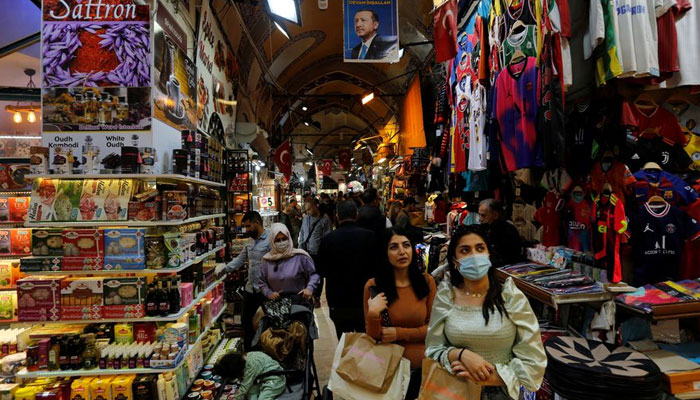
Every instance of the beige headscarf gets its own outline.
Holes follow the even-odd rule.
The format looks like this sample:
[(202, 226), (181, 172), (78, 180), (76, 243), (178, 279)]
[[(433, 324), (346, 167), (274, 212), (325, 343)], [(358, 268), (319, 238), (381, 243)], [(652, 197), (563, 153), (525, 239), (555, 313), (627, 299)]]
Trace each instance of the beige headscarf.
[[(310, 257), (306, 251), (299, 249), (293, 247), (293, 243), (291, 239), (291, 236), (286, 225), (279, 223), (275, 223), (271, 225), (269, 232), (270, 250), (267, 254), (263, 256), (263, 260), (272, 261), (282, 260), (293, 257), (295, 255), (300, 254), (305, 255)], [(280, 251), (276, 245), (275, 239), (279, 233), (281, 233), (286, 236), (288, 245), (285, 251)]]

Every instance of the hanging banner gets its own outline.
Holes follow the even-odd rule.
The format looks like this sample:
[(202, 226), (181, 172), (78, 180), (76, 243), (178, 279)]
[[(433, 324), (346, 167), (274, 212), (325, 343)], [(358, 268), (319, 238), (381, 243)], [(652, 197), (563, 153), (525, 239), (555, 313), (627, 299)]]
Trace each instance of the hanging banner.
[(157, 16), (158, 23), (154, 26), (154, 39), (155, 55), (154, 66), (155, 70), (154, 101), (154, 117), (178, 130), (193, 130), (196, 126), (196, 115), (197, 109), (195, 101), (197, 75), (196, 74), (195, 65), (186, 55), (186, 36), (175, 20), (167, 11), (164, 6), (159, 5)]
[(351, 160), (352, 154), (351, 156), (351, 151), (348, 149), (343, 149), (338, 151), (338, 161), (341, 169), (346, 171), (350, 170), (352, 165)]
[(292, 169), (291, 154), (291, 143), (289, 139), (288, 139), (279, 146), (276, 150), (274, 154), (274, 158), (275, 162), (284, 176), (286, 181), (288, 182), (291, 176)]
[(344, 20), (344, 62), (392, 63), (399, 61), (399, 34), (398, 11), (398, 0), (343, 0)]
[(208, 0), (204, 0), (202, 5), (198, 40), (196, 52), (197, 86), (196, 93), (197, 109), (197, 128), (204, 132), (219, 136), (218, 132), (223, 131), (227, 148), (232, 146), (234, 142), (236, 107), (235, 97), (238, 87), (238, 63), (232, 51), (226, 43), (215, 16), (212, 11)]
[(321, 168), (324, 176), (326, 176), (330, 177), (332, 173), (332, 168), (333, 164), (332, 160), (328, 159), (323, 159)]

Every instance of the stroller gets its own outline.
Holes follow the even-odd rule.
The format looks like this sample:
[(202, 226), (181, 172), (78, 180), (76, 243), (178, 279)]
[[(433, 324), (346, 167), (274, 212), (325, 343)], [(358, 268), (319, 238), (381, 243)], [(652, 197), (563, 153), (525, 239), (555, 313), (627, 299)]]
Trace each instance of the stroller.
[[(296, 294), (286, 294), (282, 293), (279, 301), (267, 301), (263, 306), (265, 314), (261, 319), (255, 336), (253, 340), (253, 347), (262, 351), (260, 339), (265, 331), (269, 328), (274, 328), (298, 321), (302, 323), (306, 328), (305, 344), (305, 348), (300, 356), (303, 361), (303, 366), (298, 365), (278, 371), (274, 371), (261, 375), (257, 378), (258, 382), (267, 377), (277, 375), (284, 375), (286, 379), (286, 390), (277, 400), (308, 400), (313, 394), (315, 399), (321, 399), (317, 370), (313, 356), (314, 352), (314, 340), (318, 338), (318, 330), (315, 322), (313, 310), (313, 301), (308, 301)], [(270, 307), (272, 303), (283, 303), (284, 315), (280, 315), (279, 307)]]

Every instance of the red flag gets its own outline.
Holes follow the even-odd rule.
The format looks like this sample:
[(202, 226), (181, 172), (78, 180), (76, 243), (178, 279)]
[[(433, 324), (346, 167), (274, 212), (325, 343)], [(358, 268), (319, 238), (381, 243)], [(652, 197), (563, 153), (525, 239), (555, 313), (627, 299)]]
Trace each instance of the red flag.
[(279, 146), (276, 150), (274, 156), (274, 160), (277, 165), (284, 176), (286, 181), (290, 180), (292, 168), (291, 155), (291, 144), (289, 138)]
[(457, 14), (458, 16), (457, 0), (449, 0), (436, 11), (434, 15), (434, 45), (436, 56), (436, 62), (440, 63), (446, 61), (453, 59), (457, 53)]
[(340, 168), (347, 171), (351, 169), (351, 153), (349, 149), (342, 149), (344, 150), (339, 150), (338, 155), (338, 157)]
[(330, 177), (332, 173), (332, 160), (328, 159), (326, 159), (322, 161), (322, 172), (324, 176), (328, 176)]

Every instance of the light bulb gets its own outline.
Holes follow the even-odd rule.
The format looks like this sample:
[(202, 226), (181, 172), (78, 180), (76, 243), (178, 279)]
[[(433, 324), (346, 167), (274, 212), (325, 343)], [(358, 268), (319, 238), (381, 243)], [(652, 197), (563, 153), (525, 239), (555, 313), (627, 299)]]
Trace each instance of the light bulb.
[(13, 121), (18, 124), (22, 122), (22, 117), (19, 111), (16, 111), (14, 114)]
[(30, 111), (28, 114), (28, 119), (27, 117), (28, 122), (32, 123), (36, 122), (36, 116), (34, 111)]

